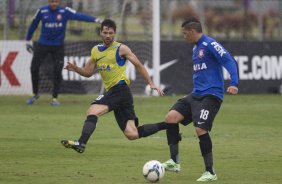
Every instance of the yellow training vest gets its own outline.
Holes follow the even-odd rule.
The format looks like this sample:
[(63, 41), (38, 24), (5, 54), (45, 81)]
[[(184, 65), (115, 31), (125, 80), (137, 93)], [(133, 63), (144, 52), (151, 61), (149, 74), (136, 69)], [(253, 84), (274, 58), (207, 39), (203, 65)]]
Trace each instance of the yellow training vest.
[(130, 83), (129, 79), (127, 78), (125, 74), (126, 68), (126, 60), (125, 58), (121, 58), (119, 54), (119, 49), (121, 45), (121, 43), (114, 41), (107, 49), (103, 44), (99, 44), (93, 47), (91, 51), (91, 58), (96, 66), (102, 78), (105, 88), (107, 91), (112, 87), (117, 84), (121, 81), (124, 82), (129, 85)]

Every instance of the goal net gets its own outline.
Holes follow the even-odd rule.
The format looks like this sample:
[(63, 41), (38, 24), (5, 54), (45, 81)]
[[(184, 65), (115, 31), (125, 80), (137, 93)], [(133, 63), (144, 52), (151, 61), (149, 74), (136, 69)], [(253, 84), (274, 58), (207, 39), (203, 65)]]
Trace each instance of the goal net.
[[(145, 66), (151, 71), (152, 65), (152, 4), (151, 0), (143, 0), (141, 1), (129, 0), (61, 0), (61, 6), (67, 6), (77, 11), (103, 19), (109, 18), (114, 20), (117, 25), (117, 31), (116, 40), (129, 46)], [(65, 46), (65, 57), (63, 61), (76, 62), (78, 66), (83, 66), (89, 58), (92, 47), (101, 42), (99, 35), (99, 24), (90, 23), (75, 21), (69, 21), (66, 33)], [(69, 72), (66, 70), (62, 71), (63, 81), (61, 87), (61, 93), (99, 93), (103, 92), (102, 82), (100, 77), (96, 72), (92, 77), (88, 78), (83, 77), (73, 72)], [(31, 22), (32, 18), (39, 7), (47, 5), (48, 1), (44, 0), (39, 0), (35, 1), (29, 0), (24, 1), (14, 0), (16, 21), (18, 19), (24, 33), (21, 32), (23, 39)], [(53, 62), (51, 57), (47, 57), (41, 66), (40, 71), (39, 93), (51, 93), (53, 86)], [(127, 62), (127, 74), (131, 81), (131, 88), (134, 94), (143, 94), (146, 85), (144, 80), (135, 69), (133, 65), (129, 62)], [(39, 25), (33, 36), (32, 40), (36, 43), (40, 33), (41, 25)], [(22, 16), (25, 20), (20, 20)]]
[[(144, 65), (148, 66), (148, 69), (152, 68), (152, 5), (151, 0), (136, 1), (130, 0), (102, 0), (100, 1), (80, 1), (81, 3), (75, 4), (73, 8), (98, 17), (102, 19), (109, 18), (114, 20), (117, 25), (117, 31), (116, 40), (125, 44), (128, 45)], [(98, 34), (99, 32), (99, 25), (95, 25), (87, 23), (77, 22), (74, 21), (69, 23), (68, 31), (66, 36), (67, 40), (65, 47), (66, 53), (65, 61), (76, 61), (78, 65), (83, 66), (89, 58), (91, 48), (96, 44), (101, 42)], [(93, 93), (102, 93), (104, 88), (100, 77), (97, 73), (90, 78), (86, 78), (79, 76), (76, 74), (65, 70), (63, 73), (64, 82), (62, 88), (62, 92), (70, 93), (74, 92)], [(143, 78), (138, 73), (130, 62), (127, 62), (127, 74), (131, 81), (131, 88), (134, 94), (143, 94), (146, 85)], [(77, 85), (77, 89), (82, 89), (83, 91), (79, 90), (75, 91), (73, 89), (73, 85)]]

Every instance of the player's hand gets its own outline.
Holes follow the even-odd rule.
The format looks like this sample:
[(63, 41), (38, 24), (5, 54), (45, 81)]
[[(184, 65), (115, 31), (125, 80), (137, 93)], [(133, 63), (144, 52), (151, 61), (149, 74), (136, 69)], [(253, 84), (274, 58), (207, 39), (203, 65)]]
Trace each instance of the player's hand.
[(31, 41), (26, 41), (26, 48), (28, 52), (32, 54), (34, 50), (34, 48)]
[(151, 89), (154, 90), (156, 90), (160, 96), (164, 96), (165, 93), (158, 87), (154, 85), (156, 84), (149, 84)]
[(98, 18), (96, 18), (95, 20), (95, 24), (96, 23), (100, 24), (104, 21)]
[(237, 94), (238, 92), (238, 88), (235, 86), (230, 86), (227, 88), (227, 92), (231, 94)]
[(64, 69), (67, 69), (69, 71), (76, 71), (77, 66), (75, 60), (73, 63), (67, 62), (67, 64)]

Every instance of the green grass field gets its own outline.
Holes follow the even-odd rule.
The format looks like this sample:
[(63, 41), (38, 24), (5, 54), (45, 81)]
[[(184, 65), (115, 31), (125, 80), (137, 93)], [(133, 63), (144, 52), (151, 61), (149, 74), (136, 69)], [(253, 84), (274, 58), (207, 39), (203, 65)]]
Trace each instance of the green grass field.
[[(142, 168), (144, 163), (152, 159), (156, 159), (162, 162), (168, 159), (169, 155), (165, 132), (160, 132), (150, 137), (134, 141), (130, 141), (125, 138), (115, 122), (113, 114), (110, 113), (99, 119), (98, 127), (90, 140), (85, 153), (79, 154), (72, 150), (61, 147), (60, 140), (64, 138), (75, 139), (80, 135), (86, 111), (90, 103), (95, 96), (62, 95), (60, 99), (62, 104), (60, 107), (50, 107), (50, 95), (42, 96), (38, 103), (32, 106), (25, 106), (26, 96), (0, 96), (0, 184), (7, 184), (21, 183), (26, 184), (113, 184), (138, 184), (147, 183), (142, 176)], [(278, 184), (282, 183), (282, 95), (243, 95), (233, 96), (227, 95), (219, 113), (215, 120), (213, 130), (211, 134), (213, 140), (215, 168), (219, 179), (216, 183), (221, 184), (262, 184), (269, 183)], [(167, 184), (183, 184), (198, 183), (194, 181), (202, 174), (204, 167), (193, 125), (181, 126), (183, 139), (180, 145), (181, 173), (167, 173), (160, 183)], [(141, 124), (162, 121), (169, 108), (179, 97), (135, 97), (135, 108)]]

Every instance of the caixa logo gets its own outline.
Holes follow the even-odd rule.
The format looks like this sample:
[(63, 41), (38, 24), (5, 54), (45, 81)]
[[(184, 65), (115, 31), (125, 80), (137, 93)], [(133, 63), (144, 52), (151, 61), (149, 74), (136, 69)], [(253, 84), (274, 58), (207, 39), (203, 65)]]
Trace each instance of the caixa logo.
[(20, 84), (18, 80), (11, 67), (14, 61), (18, 54), (18, 52), (15, 51), (9, 52), (5, 58), (2, 58), (1, 52), (0, 55), (0, 85), (1, 87), (3, 75), (5, 75), (7, 79), (11, 86), (20, 86)]

